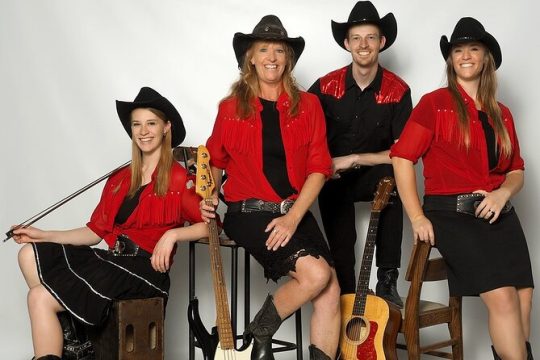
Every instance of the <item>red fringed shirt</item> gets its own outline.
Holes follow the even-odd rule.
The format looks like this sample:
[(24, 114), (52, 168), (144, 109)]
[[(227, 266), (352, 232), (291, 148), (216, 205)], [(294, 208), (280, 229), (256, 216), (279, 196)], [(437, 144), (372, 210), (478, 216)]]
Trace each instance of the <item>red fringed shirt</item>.
[[(524, 162), (520, 155), (519, 145), (511, 113), (507, 107), (499, 103), (502, 113), (502, 117), (504, 125), (508, 131), (512, 146), (512, 153), (509, 158), (500, 153), (498, 165), (493, 169), (489, 171), (487, 148), (483, 128), (473, 99), (468, 96), (462, 88), (459, 89), (467, 108), (470, 128), (470, 146), (468, 150), (460, 142), (460, 136), (458, 124), (458, 118), (450, 92), (447, 88), (442, 88), (423, 96), (414, 109), (397, 143), (392, 146), (390, 155), (407, 159), (415, 163), (421, 157), (424, 164), (425, 195), (444, 195), (466, 193), (481, 189), (489, 192), (500, 187), (504, 181), (507, 173), (513, 170), (524, 170)], [(491, 125), (493, 120), (488, 119)]]
[(169, 190), (164, 197), (157, 196), (153, 191), (157, 171), (152, 176), (152, 180), (141, 193), (139, 203), (127, 220), (124, 224), (114, 224), (114, 220), (126, 195), (129, 191), (130, 183), (131, 168), (127, 167), (112, 175), (107, 181), (103, 190), (100, 202), (95, 209), (87, 226), (99, 236), (105, 240), (109, 247), (113, 247), (118, 235), (124, 234), (146, 251), (152, 253), (157, 242), (166, 231), (173, 228), (184, 226), (185, 222), (196, 223), (202, 221), (199, 208), (200, 197), (194, 193), (194, 187), (188, 188), (192, 183), (193, 179), (187, 176), (186, 171), (180, 164), (174, 162), (171, 171)]
[[(234, 98), (221, 101), (212, 133), (206, 144), (211, 158), (211, 165), (226, 171), (227, 179), (224, 185), (225, 198), (229, 202), (239, 201), (250, 198), (258, 198), (266, 201), (279, 202), (283, 200), (276, 193), (264, 175), (263, 170), (262, 135), (262, 123), (260, 115), (262, 106), (258, 98), (254, 98), (255, 114), (247, 119), (240, 119), (237, 114), (237, 102)], [(282, 138), (285, 151), (288, 177), (293, 188), (300, 192), (308, 175), (312, 173), (321, 173), (328, 177), (332, 173), (330, 156), (327, 145), (324, 115), (319, 101), (315, 95), (301, 92), (298, 116), (290, 118), (288, 114), (290, 103), (288, 96), (284, 93), (278, 98), (276, 106), (278, 111)], [(299, 196), (295, 194), (291, 198)]]

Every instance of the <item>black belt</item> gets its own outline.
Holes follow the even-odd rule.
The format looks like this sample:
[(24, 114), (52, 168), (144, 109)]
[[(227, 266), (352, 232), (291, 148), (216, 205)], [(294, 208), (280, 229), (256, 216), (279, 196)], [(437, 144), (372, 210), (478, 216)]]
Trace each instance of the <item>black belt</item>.
[(122, 234), (117, 237), (117, 238), (113, 248), (109, 249), (108, 252), (114, 256), (140, 256), (150, 258), (152, 255), (130, 239), (126, 235)]
[[(453, 211), (470, 215), (475, 216), (475, 212), (477, 207), (484, 198), (484, 195), (477, 193), (468, 193), (470, 194), (450, 195), (424, 195), (424, 203), (423, 207), (424, 211)], [(501, 210), (501, 214), (506, 214), (512, 209), (512, 205), (509, 200)]]
[(279, 203), (273, 202), (269, 202), (258, 199), (247, 199), (242, 201), (228, 203), (227, 212), (237, 212), (248, 213), (262, 211), (273, 213), (282, 214), (286, 214), (290, 209), (294, 203), (294, 200), (286, 199)]

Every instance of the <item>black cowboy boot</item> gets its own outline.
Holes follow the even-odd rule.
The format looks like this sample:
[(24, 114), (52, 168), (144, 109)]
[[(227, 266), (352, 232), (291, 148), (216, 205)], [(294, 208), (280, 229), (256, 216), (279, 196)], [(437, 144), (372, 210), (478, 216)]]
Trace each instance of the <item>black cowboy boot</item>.
[(277, 311), (274, 304), (272, 295), (268, 295), (262, 307), (244, 332), (244, 339), (248, 340), (253, 338), (253, 348), (251, 354), (251, 360), (274, 360), (272, 348), (272, 336), (276, 333), (282, 322), (282, 320)]
[(376, 295), (396, 305), (400, 308), (403, 308), (403, 303), (397, 291), (397, 281), (399, 273), (397, 268), (379, 268), (377, 272), (377, 276), (378, 280), (376, 287)]
[(527, 341), (526, 343), (527, 355), (527, 360), (534, 360), (532, 353), (532, 349), (530, 344), (531, 343)]
[(495, 360), (502, 360), (498, 355), (496, 352), (495, 348), (492, 345), (491, 348), (493, 353), (494, 359)]
[(328, 356), (322, 351), (312, 344), (309, 347), (310, 360), (330, 360), (332, 359)]

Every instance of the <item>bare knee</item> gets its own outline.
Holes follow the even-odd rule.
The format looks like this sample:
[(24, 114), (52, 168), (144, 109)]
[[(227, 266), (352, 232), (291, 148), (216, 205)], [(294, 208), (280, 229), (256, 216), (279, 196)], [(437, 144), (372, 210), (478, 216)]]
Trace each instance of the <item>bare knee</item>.
[(18, 262), (21, 270), (24, 274), (27, 271), (30, 266), (34, 266), (35, 268), (35, 259), (34, 250), (32, 246), (33, 245), (26, 243), (28, 244), (23, 245), (19, 251), (18, 256)]
[(317, 259), (311, 256), (307, 256), (299, 259), (298, 258), (295, 277), (302, 287), (311, 293), (313, 298), (326, 289), (332, 278), (332, 270), (323, 258)]
[(507, 315), (515, 313), (519, 311), (520, 305), (520, 300), (517, 293), (516, 289), (512, 287), (505, 287), (490, 291), (481, 295), (490, 313), (500, 315)]
[(30, 313), (37, 311), (39, 312), (48, 310), (58, 312), (63, 310), (63, 309), (56, 299), (47, 291), (43, 285), (39, 285), (34, 287), (29, 290), (27, 300)]

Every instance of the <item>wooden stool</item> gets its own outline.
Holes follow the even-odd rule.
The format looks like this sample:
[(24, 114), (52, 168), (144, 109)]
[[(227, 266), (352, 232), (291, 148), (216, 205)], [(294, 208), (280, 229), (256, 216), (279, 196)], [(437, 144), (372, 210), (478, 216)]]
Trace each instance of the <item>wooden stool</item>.
[(163, 298), (155, 298), (115, 301), (109, 318), (103, 327), (89, 335), (94, 346), (95, 360), (164, 360), (164, 303)]

